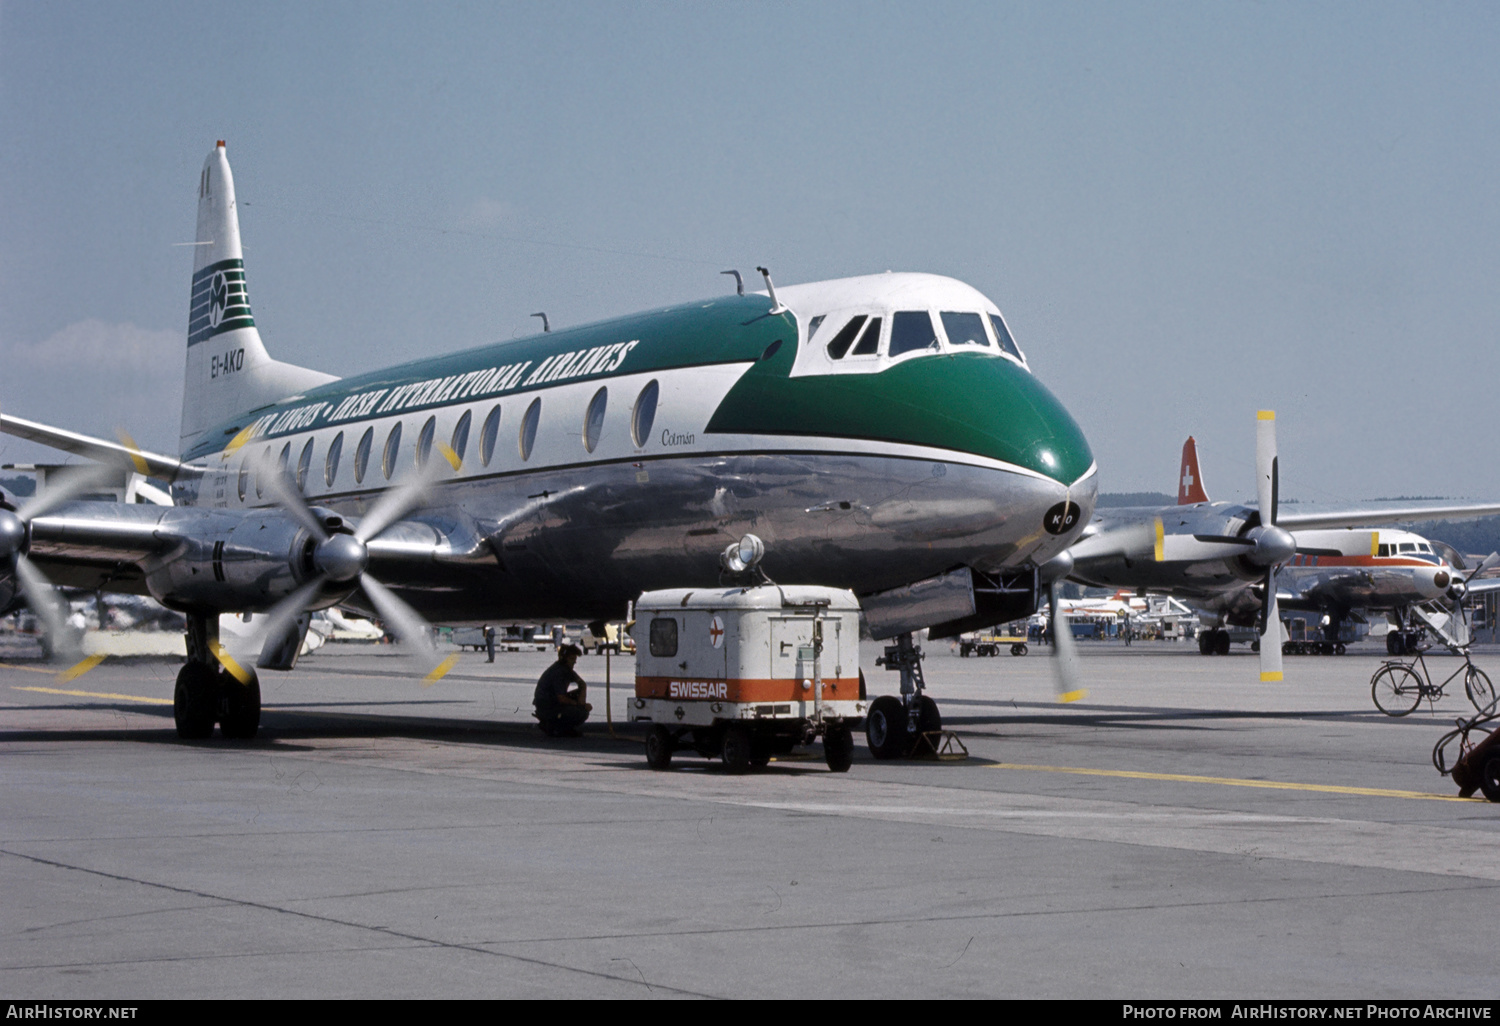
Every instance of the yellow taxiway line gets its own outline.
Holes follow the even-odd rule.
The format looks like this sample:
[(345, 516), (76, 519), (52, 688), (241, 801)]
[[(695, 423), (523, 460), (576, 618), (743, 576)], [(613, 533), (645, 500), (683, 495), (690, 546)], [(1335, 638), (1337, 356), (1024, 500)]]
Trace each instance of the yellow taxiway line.
[(1329, 785), (1178, 774), (1039, 765), (996, 763), (988, 768), (1160, 781), (1207, 784), (1279, 790), (1290, 790), (1349, 795), (1447, 801), (1479, 801), (1483, 799), (1402, 790)]
[(174, 700), (115, 693), (100, 693), (77, 690), (58, 689), (43, 687), (20, 686), (12, 685), (11, 689), (16, 690), (77, 697), (91, 697), (107, 699), (131, 701), (147, 704), (172, 705)]

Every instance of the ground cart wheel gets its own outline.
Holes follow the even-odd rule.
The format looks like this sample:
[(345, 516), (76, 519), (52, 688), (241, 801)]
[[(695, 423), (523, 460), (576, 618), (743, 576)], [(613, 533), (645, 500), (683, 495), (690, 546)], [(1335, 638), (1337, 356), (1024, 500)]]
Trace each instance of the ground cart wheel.
[(1372, 679), (1372, 697), (1377, 708), (1388, 715), (1395, 717), (1404, 716), (1415, 710), (1421, 699), (1420, 677), (1408, 667), (1398, 664), (1388, 664), (1376, 672)]
[(659, 724), (653, 726), (647, 736), (645, 743), (645, 751), (648, 764), (653, 770), (665, 770), (670, 767), (674, 745), (671, 730)]
[(1028, 646), (1024, 643), (1019, 643), (1011, 645), (1011, 656), (1025, 656), (1028, 652)]
[(751, 768), (752, 752), (752, 740), (748, 730), (738, 725), (733, 725), (726, 729), (722, 743), (721, 754), (725, 767), (730, 773), (739, 774), (747, 772)]
[(1465, 673), (1465, 689), (1471, 703), (1482, 713), (1495, 699), (1495, 691), (1487, 675), (1476, 667), (1470, 667)]
[(1480, 780), (1480, 788), (1487, 799), (1492, 802), (1500, 802), (1500, 756), (1493, 756), (1487, 759), (1481, 771)]
[(847, 772), (852, 764), (854, 745), (852, 730), (845, 723), (829, 727), (824, 738), (825, 759), (830, 770), (837, 773)]
[(770, 762), (774, 751), (774, 741), (769, 737), (752, 737), (750, 763), (753, 768), (763, 768)]
[(904, 754), (907, 741), (907, 714), (900, 700), (892, 696), (879, 696), (872, 702), (866, 718), (867, 744), (872, 755), (877, 759), (883, 760), (897, 758)]

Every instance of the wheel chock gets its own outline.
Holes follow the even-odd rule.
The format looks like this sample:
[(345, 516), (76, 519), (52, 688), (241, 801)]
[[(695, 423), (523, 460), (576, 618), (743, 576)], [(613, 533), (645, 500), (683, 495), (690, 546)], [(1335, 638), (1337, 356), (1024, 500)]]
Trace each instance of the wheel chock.
[(955, 732), (944, 730), (920, 733), (910, 758), (932, 761), (960, 761), (968, 758), (969, 754), (966, 746)]

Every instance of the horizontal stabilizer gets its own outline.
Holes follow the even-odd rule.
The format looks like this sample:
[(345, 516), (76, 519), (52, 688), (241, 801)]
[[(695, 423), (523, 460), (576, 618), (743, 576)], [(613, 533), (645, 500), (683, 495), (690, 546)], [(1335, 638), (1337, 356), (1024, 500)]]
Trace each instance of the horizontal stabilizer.
[(197, 472), (174, 457), (143, 451), (128, 445), (96, 438), (79, 433), (49, 426), (0, 413), (0, 432), (105, 463), (133, 466), (148, 476), (173, 481), (184, 475)]

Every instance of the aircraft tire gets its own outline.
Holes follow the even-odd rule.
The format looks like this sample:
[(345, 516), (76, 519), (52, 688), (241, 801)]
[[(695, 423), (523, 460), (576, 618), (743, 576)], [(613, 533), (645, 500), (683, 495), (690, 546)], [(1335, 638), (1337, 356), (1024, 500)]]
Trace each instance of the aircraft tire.
[(1492, 802), (1500, 802), (1500, 755), (1492, 755), (1485, 762), (1481, 770), (1480, 779), (1480, 789), (1488, 800)]
[(1229, 632), (1222, 630), (1215, 632), (1213, 644), (1214, 646), (1214, 654), (1221, 655), (1229, 655), (1231, 643)]
[(1405, 654), (1405, 647), (1403, 642), (1401, 633), (1393, 631), (1386, 634), (1386, 639), (1387, 651), (1389, 655), (1398, 656)]
[(671, 731), (663, 725), (657, 724), (652, 727), (645, 740), (645, 752), (648, 765), (652, 770), (663, 771), (670, 768), (674, 746)]
[(928, 733), (942, 730), (942, 720), (939, 708), (936, 701), (924, 694), (919, 698), (918, 727), (919, 733)]
[(243, 684), (226, 673), (219, 674), (224, 702), (220, 724), (222, 736), (227, 739), (249, 740), (254, 738), (258, 731), (261, 708), (261, 695), (257, 676), (252, 670), (250, 680)]
[(1214, 654), (1214, 632), (1207, 631), (1199, 632), (1198, 639), (1198, 644), (1200, 655), (1208, 656)]
[(179, 672), (174, 690), (174, 719), (178, 736), (186, 740), (201, 740), (212, 736), (217, 708), (217, 675), (214, 669), (202, 663), (188, 662)]
[(837, 773), (848, 772), (853, 762), (854, 741), (852, 731), (847, 724), (839, 723), (827, 729), (824, 739), (825, 760), (830, 771)]
[(752, 740), (748, 730), (738, 725), (732, 725), (726, 729), (722, 742), (721, 757), (727, 771), (732, 774), (745, 774), (752, 766)]
[(897, 759), (905, 754), (906, 744), (906, 712), (899, 699), (892, 696), (879, 696), (871, 703), (866, 719), (866, 732), (867, 744), (872, 756), (878, 760)]

